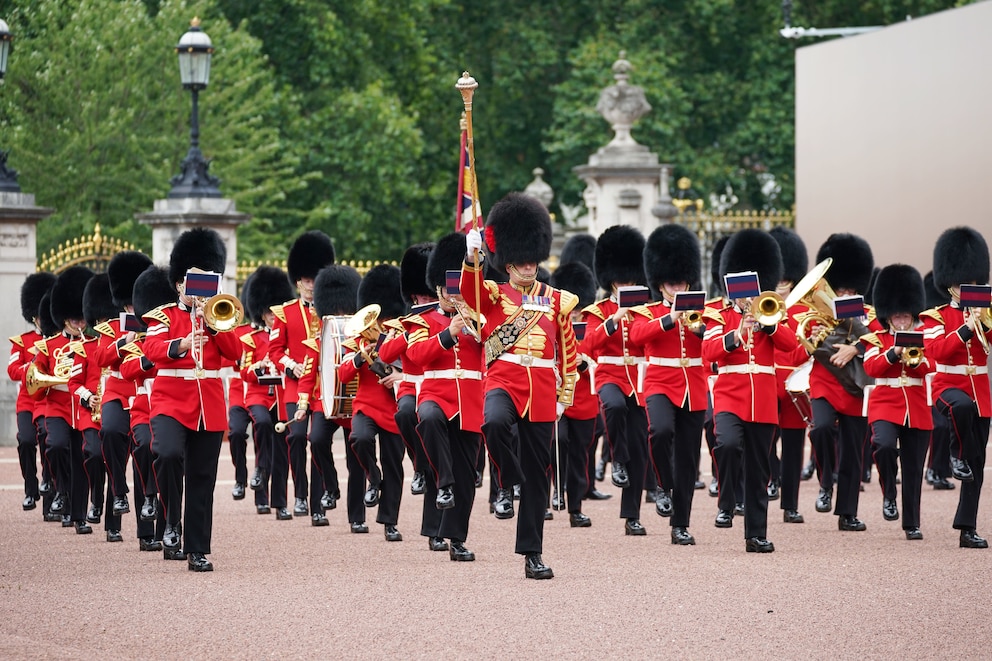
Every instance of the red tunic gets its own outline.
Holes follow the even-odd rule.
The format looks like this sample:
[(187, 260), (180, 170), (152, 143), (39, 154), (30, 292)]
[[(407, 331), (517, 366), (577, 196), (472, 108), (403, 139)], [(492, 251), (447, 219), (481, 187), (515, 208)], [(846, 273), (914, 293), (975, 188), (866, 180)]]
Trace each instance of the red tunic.
[(24, 376), (37, 351), (35, 343), (43, 338), (36, 330), (32, 330), (9, 338), (12, 344), (7, 371), (9, 378), (17, 384), (17, 397), (15, 407), (16, 412), (31, 411), (34, 417), (43, 414), (44, 402), (31, 398), (28, 394), (24, 382)]
[(729, 412), (739, 417), (742, 421), (767, 424), (778, 424), (778, 407), (774, 361), (775, 350), (790, 351), (796, 346), (797, 341), (793, 332), (786, 326), (779, 324), (771, 334), (755, 330), (749, 334), (750, 340), (741, 345), (735, 343), (734, 335), (740, 324), (743, 314), (735, 307), (726, 307), (717, 314), (706, 310), (707, 328), (702, 346), (702, 356), (704, 360), (718, 364), (718, 376), (713, 389), (714, 413)]
[[(80, 431), (100, 428), (100, 422), (93, 420), (93, 414), (99, 412), (99, 404), (95, 398), (99, 395), (102, 401), (104, 388), (103, 384), (104, 380), (102, 371), (98, 364), (98, 358), (100, 339), (94, 338), (73, 343), (74, 362), (68, 386), (72, 397), (74, 427)], [(94, 409), (83, 406), (83, 400), (89, 400)]]
[[(69, 345), (74, 340), (63, 331), (57, 335), (39, 341), (35, 346), (40, 350), (35, 357), (35, 361), (38, 371), (47, 375), (57, 377), (61, 375), (68, 377), (71, 372), (73, 363), (73, 354)], [(45, 403), (44, 415), (48, 418), (59, 417), (66, 421), (70, 426), (74, 425), (72, 401), (68, 386), (59, 384), (36, 392), (35, 397), (41, 400)]]
[(397, 401), (408, 395), (417, 396), (417, 386), (422, 380), (423, 370), (409, 355), (407, 349), (409, 339), (404, 324), (406, 318), (388, 321), (385, 325), (387, 332), (387, 339), (383, 341), (379, 349), (379, 357), (385, 364), (399, 364), (404, 377), (396, 392)]
[(638, 388), (639, 366), (643, 361), (640, 351), (630, 343), (629, 334), (632, 322), (625, 316), (613, 333), (609, 334), (607, 321), (619, 310), (617, 301), (612, 297), (593, 304), (582, 310), (582, 319), (588, 324), (583, 344), (587, 355), (595, 361), (596, 365), (592, 378), (598, 391), (605, 384), (615, 384), (625, 396), (636, 395), (639, 406), (644, 404)]
[[(849, 394), (831, 371), (818, 360), (814, 360), (810, 375), (810, 391), (812, 399), (822, 398), (827, 400), (839, 414), (857, 417), (862, 417), (863, 397)], [(852, 337), (850, 342), (854, 343), (858, 338)]]
[(668, 302), (661, 301), (633, 308), (633, 322), (628, 335), (632, 344), (643, 349), (646, 363), (643, 396), (664, 395), (677, 407), (687, 406), (690, 411), (706, 410), (708, 402), (708, 391), (705, 371), (702, 360), (702, 338), (690, 330), (681, 322), (672, 322), (670, 317), (671, 307)]
[[(311, 306), (298, 299), (270, 308), (276, 317), (271, 330), (268, 356), (273, 363), (287, 374), (284, 391), (278, 394), (280, 419), (286, 419), (286, 404), (298, 401), (299, 383), (294, 377), (288, 376), (294, 364), (305, 364), (308, 352), (303, 342), (317, 338), (320, 334), (320, 320)], [(312, 365), (304, 365), (304, 369), (314, 369)]]
[[(803, 346), (797, 342), (793, 350), (785, 351), (776, 349), (775, 356), (776, 375), (778, 387), (777, 394), (780, 415), (779, 426), (784, 429), (805, 429), (807, 424), (786, 388), (786, 381), (795, 370), (809, 360), (809, 355)], [(796, 317), (809, 311), (808, 307), (802, 304), (797, 304), (788, 310), (788, 315), (786, 323), (794, 334), (799, 325)]]
[(906, 366), (899, 357), (888, 352), (894, 346), (895, 336), (887, 330), (863, 336), (862, 341), (867, 347), (864, 360), (865, 373), (877, 381), (868, 393), (868, 422), (885, 421), (898, 425), (923, 430), (933, 430), (933, 418), (931, 408), (927, 401), (926, 375), (935, 369), (926, 358), (915, 367)]
[(150, 424), (150, 408), (149, 393), (153, 386), (155, 367), (143, 354), (140, 348), (143, 340), (138, 340), (122, 350), (128, 353), (121, 364), (120, 372), (123, 378), (132, 382), (135, 386), (135, 395), (131, 402), (130, 411), (130, 423), (132, 429), (142, 424)]
[(965, 328), (964, 312), (954, 303), (923, 312), (920, 316), (924, 323), (925, 355), (935, 366), (932, 388), (935, 401), (947, 389), (953, 388), (961, 390), (976, 402), (980, 417), (992, 417), (992, 410), (988, 372), (988, 357), (978, 340), (973, 337), (967, 340), (961, 338), (970, 332)]
[(592, 358), (586, 355), (584, 340), (578, 342), (577, 351), (577, 368), (585, 364), (585, 369), (579, 369), (572, 404), (565, 409), (564, 417), (574, 420), (586, 420), (594, 418), (599, 414), (600, 410), (599, 398), (594, 389), (595, 385), (591, 378), (592, 373), (595, 368), (595, 364)]
[(130, 407), (130, 403), (135, 395), (135, 382), (122, 378), (120, 371), (121, 365), (127, 354), (122, 352), (123, 347), (127, 345), (126, 339), (127, 333), (121, 332), (119, 319), (113, 319), (107, 322), (99, 324), (95, 329), (100, 333), (99, 344), (95, 350), (98, 367), (108, 370), (106, 377), (102, 402), (120, 401), (125, 410)]
[(203, 348), (201, 362), (204, 375), (199, 377), (194, 370), (196, 365), (191, 351), (179, 354), (178, 343), (192, 332), (191, 312), (175, 304), (168, 304), (143, 315), (149, 325), (144, 345), (144, 353), (158, 369), (150, 397), (151, 416), (168, 415), (189, 429), (202, 429), (206, 431), (222, 432), (228, 429), (224, 385), (219, 373), (226, 359), (235, 360), (241, 356), (241, 343), (233, 332), (217, 333), (205, 329), (208, 339)]
[[(499, 284), (484, 279), (481, 265), (477, 269), (473, 264), (463, 263), (459, 289), (468, 306), (481, 312), (487, 320), (482, 333), (488, 346), (494, 346), (499, 339), (499, 329), (512, 317), (523, 326), (515, 340), (505, 351), (487, 348), (487, 361), (494, 354), (487, 367), (484, 392), (500, 388), (509, 394), (519, 416), (528, 418), (533, 422), (554, 422), (557, 418), (557, 402), (571, 405), (577, 378), (576, 343), (570, 315), (578, 300), (574, 294), (536, 282), (523, 290), (511, 284)], [(524, 308), (524, 295), (546, 298), (546, 303), (536, 298), (531, 305), (532, 309)], [(526, 326), (525, 319), (533, 319), (536, 313), (537, 322)], [(477, 288), (482, 300), (476, 301)]]
[(449, 420), (461, 413), (460, 428), (469, 432), (480, 432), (483, 419), (483, 404), (482, 377), (484, 368), (483, 348), (473, 337), (463, 334), (453, 338), (448, 330), (450, 317), (437, 307), (421, 314), (407, 317), (403, 320), (408, 335), (407, 354), (420, 369), (424, 376), (418, 398), (418, 406), (425, 401), (431, 401), (437, 404)]
[(400, 433), (394, 418), (397, 408), (394, 390), (381, 384), (377, 375), (370, 371), (368, 364), (363, 362), (359, 368), (355, 366), (355, 359), (358, 354), (358, 345), (354, 337), (344, 342), (346, 352), (337, 370), (338, 379), (344, 382), (349, 382), (357, 376), (359, 380), (357, 391), (353, 404), (353, 413), (362, 413), (371, 419), (383, 430), (394, 433)]
[(241, 366), (237, 382), (243, 385), (244, 393), (241, 405), (246, 408), (253, 406), (262, 406), (269, 410), (275, 403), (275, 387), (270, 395), (270, 386), (259, 384), (259, 376), (266, 374), (269, 370), (262, 368), (258, 370), (252, 369), (252, 365), (260, 362), (268, 354), (270, 333), (266, 330), (247, 327), (251, 332), (239, 334), (239, 339), (243, 346), (243, 352), (240, 362)]

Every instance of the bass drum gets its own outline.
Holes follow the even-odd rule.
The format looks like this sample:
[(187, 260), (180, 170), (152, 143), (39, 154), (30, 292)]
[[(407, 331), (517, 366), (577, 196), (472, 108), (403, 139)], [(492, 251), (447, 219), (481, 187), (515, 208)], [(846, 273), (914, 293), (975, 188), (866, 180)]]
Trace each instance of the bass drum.
[(813, 358), (798, 367), (786, 378), (785, 389), (808, 427), (812, 424), (812, 413), (810, 391), (810, 376), (813, 364)]
[(358, 377), (347, 383), (341, 382), (337, 375), (337, 368), (345, 354), (344, 341), (349, 338), (345, 333), (345, 326), (351, 316), (323, 316), (321, 325), (320, 374), (321, 399), (325, 418), (352, 418), (352, 407), (358, 385)]

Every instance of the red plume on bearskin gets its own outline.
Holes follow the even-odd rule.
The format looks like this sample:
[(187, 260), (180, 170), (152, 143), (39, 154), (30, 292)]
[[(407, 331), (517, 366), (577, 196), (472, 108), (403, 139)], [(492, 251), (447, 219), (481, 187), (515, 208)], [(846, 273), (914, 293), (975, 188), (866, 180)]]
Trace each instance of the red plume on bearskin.
[(872, 250), (867, 242), (861, 237), (847, 233), (836, 233), (829, 236), (819, 249), (816, 259), (817, 264), (829, 257), (833, 260), (824, 277), (834, 291), (848, 289), (862, 295), (868, 294), (874, 265)]
[(490, 210), (486, 224), (486, 243), (496, 270), (503, 272), (507, 264), (539, 263), (549, 258), (552, 239), (552, 229), (550, 217), (547, 210), (538, 199), (519, 193), (510, 193), (495, 204)]
[(721, 277), (729, 273), (752, 271), (757, 272), (761, 290), (773, 292), (782, 278), (783, 268), (781, 252), (778, 243), (767, 231), (755, 229), (742, 229), (730, 236), (722, 252), (720, 269)]
[(877, 318), (882, 325), (887, 328), (890, 316), (901, 313), (909, 313), (915, 317), (926, 308), (926, 298), (923, 279), (916, 267), (903, 264), (893, 264), (880, 269), (875, 279), (872, 298)]
[(287, 259), (287, 268), (290, 279), (294, 284), (305, 278), (315, 278), (321, 269), (335, 262), (335, 252), (331, 239), (324, 232), (317, 230), (311, 230), (298, 237), (291, 247)]
[(314, 291), (314, 305), (318, 315), (323, 316), (330, 315), (335, 316), (352, 315), (357, 312), (358, 291), (362, 281), (361, 275), (352, 267), (345, 265), (331, 265), (321, 269), (315, 280)]
[(56, 280), (56, 276), (48, 272), (38, 272), (27, 275), (20, 291), (20, 300), (22, 315), (27, 323), (32, 324), (34, 319), (38, 314), (39, 305), (44, 295), (50, 291)]

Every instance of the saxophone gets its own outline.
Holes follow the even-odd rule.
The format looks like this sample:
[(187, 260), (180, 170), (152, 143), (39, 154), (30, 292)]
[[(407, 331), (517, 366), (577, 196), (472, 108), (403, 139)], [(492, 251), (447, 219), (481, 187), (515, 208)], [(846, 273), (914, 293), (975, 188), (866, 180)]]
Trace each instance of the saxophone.
[(106, 367), (101, 370), (100, 377), (95, 394), (89, 400), (90, 406), (91, 418), (94, 423), (100, 423), (102, 416), (101, 407), (102, 409), (102, 401), (105, 389), (105, 385), (110, 373), (110, 368)]

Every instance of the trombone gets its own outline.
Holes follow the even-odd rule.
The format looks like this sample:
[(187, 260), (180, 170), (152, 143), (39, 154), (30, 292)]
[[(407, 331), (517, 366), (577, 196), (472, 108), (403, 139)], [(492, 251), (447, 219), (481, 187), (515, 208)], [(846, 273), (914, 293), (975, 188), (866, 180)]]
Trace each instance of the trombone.
[(986, 308), (967, 308), (969, 315), (976, 318), (974, 333), (976, 338), (986, 354), (990, 354), (990, 344), (987, 334), (987, 329), (992, 329), (992, 308), (984, 307)]
[(485, 315), (470, 308), (463, 300), (453, 299), (448, 300), (455, 308), (457, 313), (462, 319), (464, 323), (463, 331), (477, 342), (482, 343), (481, 333), (486, 321)]
[[(192, 342), (190, 350), (190, 354), (194, 361), (195, 369), (198, 375), (203, 372), (202, 357), (202, 338), (204, 324), (216, 333), (233, 331), (240, 324), (244, 317), (244, 306), (234, 295), (220, 293), (206, 299), (196, 296), (192, 297), (193, 305), (190, 312), (192, 325)], [(203, 320), (202, 325), (197, 314), (198, 308), (203, 310)]]
[(776, 326), (787, 318), (788, 314), (785, 299), (776, 292), (768, 290), (760, 293), (757, 298), (747, 300), (747, 306), (743, 311), (743, 315), (738, 328), (738, 333), (743, 339), (744, 325), (744, 319), (748, 314), (752, 314), (755, 322), (761, 326)]

